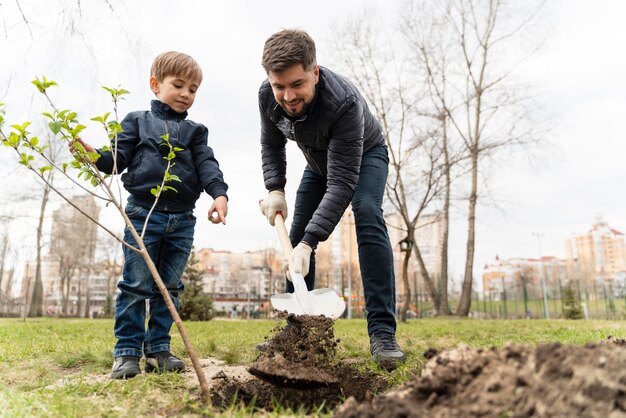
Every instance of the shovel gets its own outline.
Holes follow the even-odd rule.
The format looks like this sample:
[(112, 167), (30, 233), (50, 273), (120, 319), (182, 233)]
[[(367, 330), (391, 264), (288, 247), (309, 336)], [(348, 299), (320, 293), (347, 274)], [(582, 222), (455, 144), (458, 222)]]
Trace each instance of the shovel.
[(291, 258), (292, 246), (287, 232), (282, 214), (278, 212), (275, 218), (275, 226), (278, 232), (279, 237), (284, 255), (289, 261), (289, 267), (291, 279), (294, 287), (294, 293), (285, 293), (272, 295), (270, 299), (274, 309), (281, 311), (286, 311), (291, 314), (300, 315), (322, 315), (334, 319), (339, 318), (343, 313), (346, 307), (345, 302), (338, 296), (336, 292), (329, 288), (317, 289), (308, 291), (303, 275), (300, 273), (295, 273), (291, 265)]

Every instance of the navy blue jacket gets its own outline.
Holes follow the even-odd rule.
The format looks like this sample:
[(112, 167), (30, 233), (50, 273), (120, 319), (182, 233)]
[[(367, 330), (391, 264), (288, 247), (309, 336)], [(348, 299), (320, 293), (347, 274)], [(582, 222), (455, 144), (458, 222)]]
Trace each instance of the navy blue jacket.
[(385, 142), (380, 124), (371, 113), (365, 100), (357, 89), (350, 81), (326, 68), (320, 66), (320, 74), (314, 98), (306, 113), (295, 121), (289, 118), (286, 113), (275, 100), (269, 81), (265, 80), (259, 89), (259, 103), (261, 123), (262, 165), (265, 186), (268, 190), (283, 189), (286, 183), (286, 155), (285, 146), (288, 140), (294, 140), (305, 156), (309, 168), (319, 175), (327, 178), (327, 190), (319, 206), (305, 230), (304, 240), (314, 245), (328, 238), (336, 226), (351, 201), (358, 182), (362, 154), (377, 146), (385, 146)]
[[(192, 210), (204, 189), (214, 199), (220, 196), (227, 196), (228, 187), (212, 150), (208, 145), (208, 130), (205, 126), (186, 119), (187, 112), (177, 113), (169, 106), (158, 100), (151, 100), (151, 111), (137, 111), (129, 113), (121, 123), (123, 131), (117, 137), (117, 173), (122, 173), (122, 181), (126, 190), (130, 193), (129, 202), (145, 207), (150, 208), (156, 199), (149, 190), (161, 184), (167, 164), (164, 158), (169, 150), (163, 143), (162, 135), (169, 134), (171, 146), (182, 148), (176, 155), (171, 173), (179, 177), (181, 181), (172, 181), (165, 184), (174, 187), (176, 191), (169, 190), (162, 192), (155, 210), (174, 212)], [(114, 164), (112, 151), (113, 141), (110, 151), (97, 150), (101, 157), (95, 162), (99, 170), (108, 174), (112, 173)]]

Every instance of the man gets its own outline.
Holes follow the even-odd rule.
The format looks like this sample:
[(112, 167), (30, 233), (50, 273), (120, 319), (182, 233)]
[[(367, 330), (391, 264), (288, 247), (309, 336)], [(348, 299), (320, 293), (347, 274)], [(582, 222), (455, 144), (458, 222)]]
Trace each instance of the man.
[[(303, 152), (307, 162), (297, 193), (290, 233), (290, 239), (294, 248), (291, 260), (295, 271), (303, 274), (309, 290), (314, 289), (315, 271), (315, 249), (318, 243), (327, 239), (350, 203), (354, 212), (361, 273), (365, 295), (371, 358), (387, 370), (393, 370), (406, 359), (396, 340), (395, 301), (395, 282), (392, 250), (383, 216), (382, 203), (388, 171), (388, 155), (380, 124), (373, 116), (361, 94), (350, 81), (326, 68), (317, 65), (314, 40), (302, 30), (282, 30), (267, 39), (263, 53), (262, 64), (268, 76), (259, 89), (259, 102), (261, 125), (262, 164), (265, 186), (269, 192), (265, 205), (265, 213), (270, 224), (274, 225), (275, 214), (280, 211), (285, 218), (288, 213), (284, 190), (286, 182), (286, 140), (294, 141)], [(292, 282), (287, 282), (287, 292), (293, 292)]]

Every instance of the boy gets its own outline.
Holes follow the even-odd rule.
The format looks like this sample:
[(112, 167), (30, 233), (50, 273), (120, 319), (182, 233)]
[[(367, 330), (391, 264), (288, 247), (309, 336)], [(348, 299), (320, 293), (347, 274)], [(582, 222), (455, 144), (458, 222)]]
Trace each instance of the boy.
[[(155, 199), (150, 190), (162, 182), (167, 163), (163, 157), (168, 155), (170, 149), (161, 137), (168, 134), (171, 146), (183, 149), (177, 153), (170, 173), (181, 180), (166, 183), (176, 189), (162, 192), (146, 226), (143, 240), (174, 303), (178, 308), (178, 295), (184, 288), (181, 277), (191, 251), (196, 220), (192, 210), (203, 189), (214, 199), (207, 218), (214, 224), (225, 223), (227, 212), (227, 185), (211, 148), (207, 145), (208, 131), (206, 127), (186, 119), (187, 111), (194, 103), (196, 92), (202, 80), (202, 72), (196, 61), (186, 54), (171, 51), (160, 54), (153, 62), (149, 82), (157, 100), (151, 100), (151, 111), (138, 111), (129, 113), (122, 122), (123, 131), (117, 139), (117, 160), (114, 164), (112, 151), (95, 150), (90, 145), (79, 139), (86, 151), (101, 154), (95, 164), (100, 171), (111, 174), (115, 166), (117, 173), (127, 170), (122, 176), (124, 187), (130, 194), (125, 211), (140, 235)], [(111, 375), (112, 379), (131, 378), (141, 373), (139, 362), (142, 354), (146, 356), (145, 372), (183, 371), (185, 366), (183, 361), (171, 354), (169, 333), (173, 320), (143, 258), (135, 251), (123, 245), (124, 257), (123, 279), (118, 284), (121, 293), (117, 296), (114, 331), (117, 341), (113, 353), (115, 359)], [(123, 238), (128, 244), (137, 245), (127, 226)], [(150, 301), (150, 313), (147, 330), (145, 328), (146, 300)]]

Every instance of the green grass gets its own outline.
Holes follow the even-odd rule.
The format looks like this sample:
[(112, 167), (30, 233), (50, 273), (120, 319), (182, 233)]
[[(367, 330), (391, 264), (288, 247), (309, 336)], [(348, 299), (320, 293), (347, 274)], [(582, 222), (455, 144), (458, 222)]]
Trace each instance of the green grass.
[[(111, 353), (114, 342), (112, 320), (64, 319), (0, 319), (0, 417), (23, 417), (27, 416), (64, 417), (185, 416), (252, 416), (250, 407), (234, 406), (224, 412), (199, 402), (199, 388), (189, 386), (183, 375), (146, 375), (125, 381), (111, 381), (108, 377), (112, 363)], [(344, 358), (359, 358), (362, 367), (371, 369), (388, 377), (392, 384), (397, 384), (409, 378), (424, 365), (423, 353), (427, 348), (445, 349), (464, 344), (474, 347), (501, 347), (508, 343), (535, 345), (541, 343), (558, 341), (574, 345), (603, 340), (610, 335), (626, 339), (626, 325), (618, 321), (500, 320), (442, 319), (436, 318), (398, 324), (398, 340), (409, 356), (407, 364), (392, 373), (383, 372), (369, 361), (369, 347), (365, 320), (340, 320), (335, 323), (336, 336), (341, 340), (339, 355)], [(229, 364), (250, 364), (256, 357), (255, 345), (268, 335), (277, 323), (267, 320), (250, 321), (217, 321), (184, 323), (199, 357), (217, 357)], [(184, 345), (174, 326), (172, 333), (172, 350), (184, 357)], [(303, 415), (299, 411), (279, 410), (267, 416)]]

